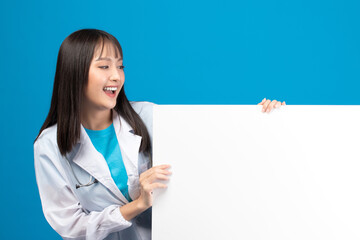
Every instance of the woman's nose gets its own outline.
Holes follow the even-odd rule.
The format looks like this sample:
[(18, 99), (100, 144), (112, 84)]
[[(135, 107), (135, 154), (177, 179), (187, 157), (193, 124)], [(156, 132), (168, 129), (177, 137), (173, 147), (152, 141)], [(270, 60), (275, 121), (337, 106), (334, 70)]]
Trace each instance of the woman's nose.
[(112, 71), (110, 76), (110, 80), (113, 81), (120, 81), (121, 79), (121, 77), (119, 73), (116, 69), (115, 67), (115, 70)]

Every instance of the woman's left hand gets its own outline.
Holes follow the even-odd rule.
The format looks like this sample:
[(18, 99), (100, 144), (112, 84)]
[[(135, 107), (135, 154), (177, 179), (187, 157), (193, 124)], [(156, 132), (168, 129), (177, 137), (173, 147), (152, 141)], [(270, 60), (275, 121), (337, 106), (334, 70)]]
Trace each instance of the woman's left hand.
[(268, 113), (274, 108), (278, 108), (282, 105), (286, 105), (285, 101), (284, 100), (281, 104), (281, 101), (273, 100), (272, 101), (268, 99), (264, 98), (261, 102), (256, 105), (263, 105), (262, 112), (268, 112)]

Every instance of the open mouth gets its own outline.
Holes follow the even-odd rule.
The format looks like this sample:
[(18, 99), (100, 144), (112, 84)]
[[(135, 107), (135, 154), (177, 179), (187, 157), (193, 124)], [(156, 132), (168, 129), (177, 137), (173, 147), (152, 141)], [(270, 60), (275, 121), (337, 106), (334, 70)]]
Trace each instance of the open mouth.
[(115, 94), (115, 93), (117, 89), (117, 87), (105, 87), (103, 90), (106, 92), (104, 93), (111, 94)]

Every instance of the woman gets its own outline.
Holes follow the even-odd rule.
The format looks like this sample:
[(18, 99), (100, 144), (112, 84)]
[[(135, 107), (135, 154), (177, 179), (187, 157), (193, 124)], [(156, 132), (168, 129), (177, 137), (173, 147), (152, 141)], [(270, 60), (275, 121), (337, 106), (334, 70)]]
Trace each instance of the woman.
[[(148, 102), (129, 102), (124, 92), (124, 70), (122, 49), (115, 37), (103, 31), (92, 29), (84, 29), (75, 32), (68, 36), (61, 45), (58, 56), (51, 106), (47, 117), (34, 143), (35, 172), (44, 214), (50, 225), (65, 239), (151, 239), (151, 218), (152, 194), (153, 189), (167, 187), (158, 180), (169, 180), (169, 165), (151, 166), (152, 112), (153, 104)], [(263, 111), (269, 111), (286, 103), (262, 99)]]

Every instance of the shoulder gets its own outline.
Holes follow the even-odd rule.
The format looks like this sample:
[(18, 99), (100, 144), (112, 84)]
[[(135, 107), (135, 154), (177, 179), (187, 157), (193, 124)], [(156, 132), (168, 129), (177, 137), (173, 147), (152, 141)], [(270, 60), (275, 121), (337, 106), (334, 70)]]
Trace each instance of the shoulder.
[(145, 101), (131, 101), (130, 103), (133, 108), (138, 114), (151, 113), (152, 113), (153, 106), (157, 104), (154, 103)]
[(135, 111), (142, 119), (145, 122), (152, 122), (153, 112), (153, 108), (156, 104), (151, 102), (143, 101), (137, 101), (139, 102), (132, 101), (130, 103), (132, 107)]
[(144, 123), (147, 129), (150, 136), (150, 139), (152, 139), (152, 135), (153, 119), (153, 107), (157, 105), (156, 104), (149, 102), (144, 101), (140, 102), (130, 102), (131, 105), (135, 111), (140, 117)]
[[(37, 182), (42, 184), (44, 180), (45, 181), (52, 181), (49, 179), (56, 179), (56, 182), (60, 179), (55, 177), (60, 175), (62, 179), (65, 179), (65, 173), (61, 161), (62, 157), (57, 143), (57, 124), (53, 125), (54, 126), (49, 127), (42, 131), (40, 135), (34, 143), (34, 163)], [(59, 183), (54, 183), (54, 185), (57, 184)]]
[(43, 130), (40, 135), (37, 139), (35, 143), (33, 144), (36, 144), (44, 142), (54, 142), (56, 145), (57, 139), (57, 124), (54, 124), (54, 125)]
[(35, 155), (40, 154), (41, 154), (45, 151), (48, 152), (52, 152), (53, 155), (58, 155), (59, 151), (57, 143), (57, 124), (54, 125), (43, 130), (39, 137), (37, 139), (34, 143), (34, 149)]

